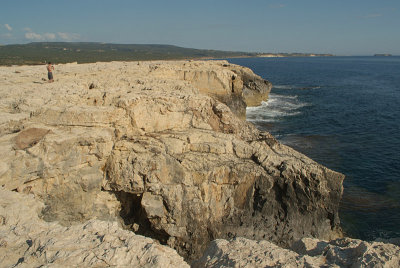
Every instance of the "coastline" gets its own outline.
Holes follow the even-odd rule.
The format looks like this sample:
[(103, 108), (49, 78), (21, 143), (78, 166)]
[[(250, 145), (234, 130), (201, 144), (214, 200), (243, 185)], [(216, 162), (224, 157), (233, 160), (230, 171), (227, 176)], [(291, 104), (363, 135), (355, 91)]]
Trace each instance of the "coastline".
[[(257, 125), (259, 129), (269, 131), (281, 142), (292, 147), (330, 168), (346, 175), (340, 214), (342, 226), (350, 237), (369, 241), (379, 238), (399, 237), (399, 212), (398, 178), (390, 163), (398, 163), (398, 155), (395, 149), (400, 137), (394, 130), (400, 122), (395, 116), (399, 110), (395, 104), (399, 98), (397, 87), (397, 70), (400, 63), (399, 58), (391, 57), (364, 57), (309, 58), (273, 60), (261, 59), (237, 60), (232, 62), (250, 67), (257, 73), (264, 77), (268, 76), (279, 84), (271, 90), (271, 102), (264, 107), (249, 111), (249, 119)], [(383, 146), (382, 142), (391, 140), (390, 146)], [(359, 102), (360, 98), (368, 102)], [(378, 111), (378, 113), (372, 113), (368, 111)], [(383, 217), (387, 221), (380, 221)]]
[[(120, 61), (143, 61), (166, 60), (170, 61), (179, 60), (195, 60), (252, 57), (262, 56), (267, 53), (254, 52), (227, 51), (187, 48), (170, 45), (130, 44), (118, 44), (74, 42), (35, 42), (26, 44), (0, 46), (0, 66), (25, 65), (36, 65), (45, 64), (49, 61), (62, 64), (74, 62), (85, 63)], [(333, 56), (329, 54), (297, 53), (268, 53), (270, 55), (278, 55), (288, 57), (294, 56), (298, 57), (307, 56)]]
[[(260, 131), (240, 118), (242, 108), (267, 99), (271, 84), (256, 75), (249, 69), (223, 61), (187, 61), (157, 62), (121, 62), (86, 64), (68, 64), (56, 66), (55, 83), (41, 83), (42, 67), (0, 67), (4, 78), (1, 129), (1, 149), (0, 178), (4, 191), (23, 199), (25, 195), (45, 205), (39, 215), (47, 222), (57, 222), (71, 227), (95, 218), (108, 221), (119, 221), (121, 226), (133, 232), (148, 236), (174, 249), (188, 260), (200, 258), (210, 240), (243, 236), (249, 239), (272, 241), (280, 246), (288, 247), (308, 235), (329, 240), (340, 236), (338, 207), (342, 192), (343, 175), (326, 168), (288, 147), (278, 143), (269, 133)], [(34, 257), (41, 243), (32, 242), (36, 247), (29, 246), (29, 252), (14, 252), (15, 263), (22, 257), (44, 263), (49, 260)], [(25, 244), (25, 236), (38, 242), (41, 234), (24, 227), (20, 235)], [(6, 224), (2, 228), (2, 235), (14, 227), (6, 208), (2, 215)], [(116, 238), (103, 230), (110, 240)], [(18, 243), (5, 238), (8, 244)]]

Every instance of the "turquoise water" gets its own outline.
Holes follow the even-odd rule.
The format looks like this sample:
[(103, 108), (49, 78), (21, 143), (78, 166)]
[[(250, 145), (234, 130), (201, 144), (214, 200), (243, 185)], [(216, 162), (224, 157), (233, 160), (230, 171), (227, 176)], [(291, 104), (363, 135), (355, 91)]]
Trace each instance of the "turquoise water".
[(400, 57), (318, 57), (314, 58), (252, 58), (228, 59), (233, 63), (249, 67), (257, 74), (270, 81), (274, 85), (268, 101), (257, 107), (247, 108), (247, 120), (252, 122), (260, 129), (271, 132), (279, 141), (292, 147), (327, 167), (345, 174), (344, 193), (340, 208), (340, 216), (343, 228), (348, 236), (368, 240), (372, 240), (378, 237), (400, 237), (400, 63)]

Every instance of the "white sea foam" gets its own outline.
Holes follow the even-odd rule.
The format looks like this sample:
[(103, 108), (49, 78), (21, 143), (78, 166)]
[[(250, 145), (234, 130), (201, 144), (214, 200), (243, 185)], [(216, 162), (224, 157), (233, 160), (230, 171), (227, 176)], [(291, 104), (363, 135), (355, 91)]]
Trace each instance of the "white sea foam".
[(300, 102), (297, 95), (283, 95), (271, 93), (267, 102), (262, 102), (260, 106), (254, 107), (248, 107), (246, 111), (247, 115), (247, 120), (253, 122), (274, 122), (280, 120), (285, 117), (297, 115), (301, 113), (300, 108), (309, 105), (306, 103)]
[(306, 86), (302, 86), (286, 85), (273, 85), (273, 88), (277, 89), (281, 89), (296, 90), (306, 90), (319, 89), (322, 87), (320, 86), (312, 85)]
[(273, 88), (280, 89), (293, 89), (296, 88), (292, 85), (273, 85)]

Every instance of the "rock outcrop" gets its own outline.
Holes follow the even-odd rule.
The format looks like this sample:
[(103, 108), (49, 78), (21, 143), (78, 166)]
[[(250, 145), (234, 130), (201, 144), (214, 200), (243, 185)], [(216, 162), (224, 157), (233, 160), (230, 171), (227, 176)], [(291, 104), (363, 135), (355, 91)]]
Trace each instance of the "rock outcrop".
[(207, 267), (311, 267), (384, 267), (391, 268), (400, 267), (400, 247), (392, 244), (387, 244), (379, 242), (373, 242), (369, 243), (361, 240), (345, 238), (331, 241), (325, 241), (312, 238), (304, 238), (296, 242), (293, 246), (291, 250), (279, 247), (272, 243), (267, 241), (256, 241), (243, 238), (237, 238), (230, 241), (221, 239), (213, 241), (207, 249), (202, 257), (193, 263), (192, 267), (196, 268)]
[(54, 222), (50, 223), (37, 218), (44, 205), (36, 200), (30, 195), (25, 195), (0, 189), (0, 267), (40, 267), (44, 265), (48, 267), (190, 267), (173, 249), (161, 245), (149, 238), (134, 234), (133, 232), (121, 229), (116, 222), (107, 222), (96, 220), (91, 220), (83, 224), (79, 224), (68, 227), (64, 227)]
[(249, 68), (226, 63), (222, 63), (222, 68), (216, 69), (214, 64), (199, 62), (192, 62), (190, 63), (183, 63), (178, 69), (174, 66), (164, 64), (162, 65), (157, 65), (152, 68), (152, 72), (159, 76), (163, 76), (167, 78), (175, 78), (179, 80), (189, 81), (193, 85), (203, 94), (209, 95), (226, 104), (236, 116), (242, 119), (246, 119), (246, 106), (260, 106), (262, 101), (266, 101), (269, 93), (272, 87), (271, 83), (254, 74)]
[(155, 239), (175, 249), (188, 260), (198, 258), (212, 239), (240, 236), (258, 240), (265, 239), (286, 247), (306, 235), (328, 240), (340, 236), (338, 205), (341, 197), (343, 175), (326, 168), (288, 147), (278, 143), (270, 134), (258, 131), (254, 126), (238, 118), (235, 114), (242, 116), (243, 103), (254, 104), (267, 96), (270, 85), (247, 69), (221, 61), (183, 62), (121, 62), (78, 65), (70, 64), (56, 66), (55, 83), (41, 83), (44, 67), (14, 67), (0, 68), (2, 80), (0, 107), (0, 185), (6, 189), (33, 195), (46, 205), (39, 215), (46, 221), (56, 221), (65, 226), (70, 226), (90, 220), (115, 221), (119, 219), (126, 228)]

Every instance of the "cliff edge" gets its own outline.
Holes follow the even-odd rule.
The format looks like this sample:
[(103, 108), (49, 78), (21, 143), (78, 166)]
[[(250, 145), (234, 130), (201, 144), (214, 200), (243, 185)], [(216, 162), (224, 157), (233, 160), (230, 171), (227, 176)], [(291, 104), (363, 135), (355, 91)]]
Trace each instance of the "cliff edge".
[(246, 105), (256, 105), (267, 98), (271, 84), (245, 68), (222, 61), (179, 61), (175, 62), (121, 62), (86, 64), (68, 64), (56, 66), (55, 83), (43, 82), (45, 66), (0, 67), (2, 81), (0, 107), (0, 184), (5, 190), (32, 195), (44, 205), (38, 216), (48, 222), (57, 222), (64, 226), (75, 226), (94, 219), (109, 222), (118, 221), (125, 229), (151, 238), (174, 249), (189, 261), (201, 256), (209, 242), (218, 238), (231, 238), (240, 236), (256, 240), (268, 240), (285, 247), (291, 246), (293, 242), (307, 236), (330, 240), (340, 236), (338, 208), (343, 189), (343, 175), (328, 169), (275, 140), (269, 133), (259, 131), (251, 124), (243, 121)]

